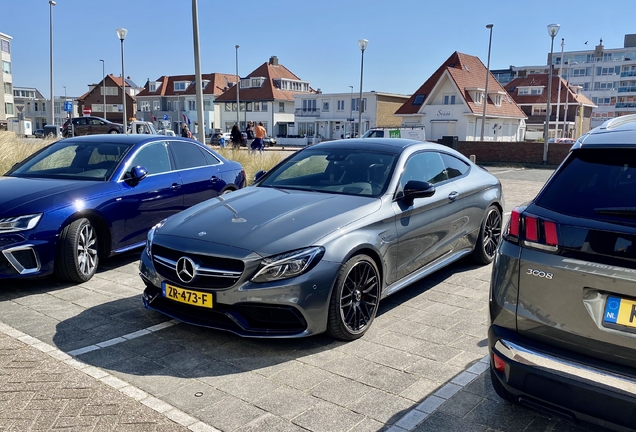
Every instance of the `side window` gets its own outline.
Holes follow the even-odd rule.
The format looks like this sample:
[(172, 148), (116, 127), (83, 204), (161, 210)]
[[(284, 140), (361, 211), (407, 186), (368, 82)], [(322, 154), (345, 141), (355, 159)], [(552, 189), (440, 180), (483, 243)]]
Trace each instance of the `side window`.
[(186, 142), (170, 141), (169, 145), (173, 153), (176, 165), (176, 169), (185, 169), (198, 167), (207, 165), (207, 161), (203, 153), (196, 144), (184, 143)]
[(400, 183), (402, 188), (403, 188), (409, 180), (425, 181), (433, 184), (448, 180), (445, 167), (440, 154), (436, 152), (423, 152), (414, 155), (408, 160), (403, 171)]
[(135, 155), (130, 164), (129, 168), (136, 166), (141, 166), (145, 167), (149, 175), (153, 174), (157, 174), (170, 171), (171, 169), (170, 161), (165, 142), (155, 142), (146, 145)]
[(469, 165), (457, 158), (453, 156), (443, 153), (441, 153), (442, 158), (446, 168), (447, 174), (449, 179), (455, 178), (464, 175), (469, 169)]

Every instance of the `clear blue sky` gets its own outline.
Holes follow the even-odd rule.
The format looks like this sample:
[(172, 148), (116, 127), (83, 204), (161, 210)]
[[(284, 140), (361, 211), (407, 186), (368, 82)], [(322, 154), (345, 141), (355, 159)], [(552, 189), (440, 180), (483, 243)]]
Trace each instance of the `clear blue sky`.
[[(491, 69), (517, 66), (546, 64), (551, 42), (545, 27), (551, 23), (561, 23), (561, 29), (555, 40), (554, 52), (560, 52), (561, 38), (565, 38), (565, 51), (592, 49), (602, 37), (606, 48), (622, 48), (625, 34), (636, 33), (636, 0), (616, 0), (609, 2), (581, 0), (575, 2), (547, 0), (518, 1), (430, 0), (306, 0), (228, 1), (198, 0), (202, 73), (235, 73), (235, 44), (239, 45), (239, 74), (244, 77), (274, 54), (291, 71), (325, 93), (359, 91), (361, 53), (356, 42), (362, 38), (370, 40), (364, 56), (364, 91), (412, 94), (454, 50), (477, 56), (486, 64), (488, 48), (488, 23), (494, 23), (491, 54)], [(53, 9), (54, 93), (62, 96), (66, 85), (68, 96), (78, 96), (86, 92), (89, 84), (99, 82), (103, 76), (101, 59), (105, 59), (106, 73), (121, 74), (120, 42), (115, 29), (122, 26), (128, 30), (125, 46), (125, 73), (140, 85), (160, 75), (194, 74), (192, 2), (188, 0), (58, 0)], [(49, 0), (2, 0), (1, 32), (12, 36), (13, 81), (15, 86), (35, 87), (49, 97)]]

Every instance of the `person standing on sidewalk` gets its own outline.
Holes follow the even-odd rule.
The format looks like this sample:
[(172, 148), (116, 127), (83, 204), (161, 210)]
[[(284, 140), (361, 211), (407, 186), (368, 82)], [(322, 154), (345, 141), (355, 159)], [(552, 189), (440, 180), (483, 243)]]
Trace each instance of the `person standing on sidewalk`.
[(255, 130), (254, 126), (253, 121), (249, 121), (246, 130), (247, 141), (247, 145), (248, 149), (251, 148), (252, 143), (255, 138)]
[(263, 154), (264, 143), (263, 139), (265, 138), (267, 134), (262, 122), (259, 122), (255, 129), (255, 138), (251, 145), (252, 152), (259, 150), (260, 154)]

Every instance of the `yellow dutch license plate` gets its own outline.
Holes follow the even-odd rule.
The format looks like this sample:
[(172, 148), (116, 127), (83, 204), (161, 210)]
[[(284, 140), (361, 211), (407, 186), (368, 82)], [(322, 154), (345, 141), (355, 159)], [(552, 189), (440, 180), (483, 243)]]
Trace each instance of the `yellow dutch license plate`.
[(211, 293), (205, 293), (181, 288), (165, 283), (163, 285), (163, 296), (168, 299), (183, 303), (200, 307), (213, 308), (213, 297)]
[(636, 328), (636, 301), (612, 296), (609, 296), (607, 300), (604, 317), (604, 322), (617, 325), (633, 328)]

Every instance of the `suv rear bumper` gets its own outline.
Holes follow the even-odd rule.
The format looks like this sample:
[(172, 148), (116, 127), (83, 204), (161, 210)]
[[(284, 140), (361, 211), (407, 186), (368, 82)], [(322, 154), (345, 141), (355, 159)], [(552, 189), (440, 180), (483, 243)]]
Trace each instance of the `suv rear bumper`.
[(493, 369), (493, 375), (516, 401), (523, 404), (574, 419), (582, 420), (618, 430), (632, 430), (636, 428), (636, 378), (598, 367), (598, 362), (591, 361), (587, 363), (579, 356), (575, 359), (569, 357), (560, 350), (550, 348), (522, 336), (515, 332), (491, 325), (489, 332), (489, 346), (491, 357), (491, 369), (494, 362), (492, 356), (496, 355), (506, 363), (505, 372), (500, 372)]

